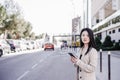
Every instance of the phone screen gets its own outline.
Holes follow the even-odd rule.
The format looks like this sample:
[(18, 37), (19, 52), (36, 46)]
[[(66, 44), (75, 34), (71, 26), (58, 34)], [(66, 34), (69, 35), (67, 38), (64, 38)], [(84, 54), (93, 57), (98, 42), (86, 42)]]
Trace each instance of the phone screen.
[(70, 56), (75, 57), (73, 54), (74, 53), (68, 53)]

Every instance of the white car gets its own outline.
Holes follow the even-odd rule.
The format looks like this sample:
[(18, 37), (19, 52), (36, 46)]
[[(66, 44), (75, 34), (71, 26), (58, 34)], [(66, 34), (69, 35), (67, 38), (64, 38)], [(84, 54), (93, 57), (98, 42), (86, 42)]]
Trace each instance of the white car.
[(0, 51), (1, 51), (0, 55), (6, 54), (11, 52), (11, 50), (10, 46), (6, 41), (5, 39), (0, 39)]

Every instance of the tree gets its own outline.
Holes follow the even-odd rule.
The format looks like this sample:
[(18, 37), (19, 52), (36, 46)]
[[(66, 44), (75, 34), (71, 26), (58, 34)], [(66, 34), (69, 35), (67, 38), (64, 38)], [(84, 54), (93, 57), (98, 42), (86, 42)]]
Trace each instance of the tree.
[(0, 4), (0, 32), (4, 31), (5, 30), (4, 25), (5, 25), (4, 22), (7, 16), (7, 13), (5, 8)]
[(33, 31), (30, 36), (29, 35), (30, 39), (34, 40), (35, 38), (35, 33)]
[(97, 49), (99, 50), (102, 46), (102, 42), (101, 42), (99, 37), (95, 37), (95, 41)]
[(114, 46), (114, 50), (120, 50), (120, 43), (118, 42), (116, 42)]
[(36, 39), (42, 39), (44, 34), (43, 32), (41, 35), (40, 33), (37, 37), (36, 35)]
[[(3, 5), (0, 5), (0, 33), (3, 33), (5, 30), (12, 31), (13, 34), (14, 32), (14, 36), (17, 36), (17, 39), (23, 37), (21, 38), (29, 37), (32, 30), (32, 26), (30, 22), (26, 21), (23, 17), (22, 15), (21, 17), (22, 12), (21, 14), (21, 10), (19, 6), (15, 1), (11, 0), (4, 0), (4, 1)], [(8, 36), (8, 38), (12, 38), (11, 34), (10, 36), (11, 32)], [(2, 25), (2, 29), (1, 27)]]
[(102, 46), (105, 47), (112, 47), (113, 45), (112, 40), (111, 42), (111, 37), (110, 36), (106, 36), (105, 41), (104, 41)]
[(31, 31), (32, 31), (32, 26), (30, 22), (26, 22), (26, 24), (25, 31), (23, 33), (25, 37), (28, 37), (29, 36)]

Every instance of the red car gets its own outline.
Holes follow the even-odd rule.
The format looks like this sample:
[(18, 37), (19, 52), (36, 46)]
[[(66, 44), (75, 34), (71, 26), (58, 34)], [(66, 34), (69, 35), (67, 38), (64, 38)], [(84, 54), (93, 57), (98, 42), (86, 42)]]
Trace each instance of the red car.
[(54, 44), (50, 43), (45, 43), (44, 46), (44, 50), (50, 49), (54, 50)]

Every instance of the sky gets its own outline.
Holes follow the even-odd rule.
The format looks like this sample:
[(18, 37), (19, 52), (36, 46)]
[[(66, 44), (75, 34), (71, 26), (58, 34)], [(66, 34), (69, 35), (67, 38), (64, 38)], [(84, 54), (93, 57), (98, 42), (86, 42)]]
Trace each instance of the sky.
[(35, 32), (36, 35), (43, 33), (54, 34), (67, 34), (72, 32), (72, 18), (78, 16), (82, 15), (81, 14), (82, 7), (81, 6), (82, 0), (15, 0), (20, 6), (24, 16), (26, 20), (31, 22), (33, 27), (33, 30), (31, 31)]

